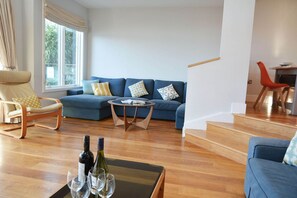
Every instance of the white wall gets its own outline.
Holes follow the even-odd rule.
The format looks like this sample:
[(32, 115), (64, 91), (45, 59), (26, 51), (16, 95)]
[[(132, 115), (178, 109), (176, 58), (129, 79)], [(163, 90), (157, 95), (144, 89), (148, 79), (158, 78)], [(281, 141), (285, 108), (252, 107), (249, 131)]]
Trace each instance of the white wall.
[[(25, 0), (27, 1), (19, 0), (13, 0), (13, 9), (15, 14), (16, 34), (16, 38), (17, 56), (18, 60), (19, 70), (26, 70), (32, 72), (32, 77), (31, 82), (34, 89), (37, 94), (41, 96), (45, 96), (59, 98), (62, 96), (66, 95), (66, 91), (62, 91), (50, 92), (43, 93), (42, 86), (42, 72), (43, 62), (42, 58), (43, 44), (43, 16), (42, 7), (43, 5), (42, 0)], [(65, 9), (82, 17), (86, 20), (88, 20), (88, 10), (79, 4), (74, 1), (64, 0), (48, 0)], [(85, 48), (87, 51), (87, 34), (85, 34)], [(86, 71), (86, 65), (87, 59), (85, 53), (85, 62), (84, 66)]]
[[(251, 79), (253, 83), (248, 85), (247, 98), (248, 101), (255, 101), (255, 100), (261, 89), (260, 80), (260, 72), (256, 62), (260, 60), (264, 62), (267, 67), (275, 66), (282, 62), (293, 62), (297, 65), (297, 17), (296, 13), (297, 9), (297, 0), (257, 0), (256, 3), (254, 23), (252, 46), (249, 73), (249, 79)], [(267, 69), (273, 81), (275, 72), (276, 71)]]
[(184, 129), (190, 128), (195, 129), (206, 129), (206, 122), (211, 120), (232, 122), (232, 113), (245, 113), (245, 105), (248, 71), (249, 65), (252, 34), (254, 10), (254, 0), (245, 1), (231, 0), (225, 0), (224, 5), (223, 22), (222, 27), (221, 48), (220, 52), (221, 60), (191, 68), (188, 71), (188, 93), (187, 95), (185, 125)]
[(108, 77), (122, 77), (145, 78), (187, 81), (187, 65), (196, 61), (203, 60), (214, 56), (218, 56), (219, 52), (221, 26), (222, 18), (222, 7), (196, 7), (194, 8), (119, 8), (91, 9), (89, 13), (89, 23), (90, 27), (89, 42), (89, 51), (88, 64), (90, 69), (88, 73), (89, 76), (94, 75)]

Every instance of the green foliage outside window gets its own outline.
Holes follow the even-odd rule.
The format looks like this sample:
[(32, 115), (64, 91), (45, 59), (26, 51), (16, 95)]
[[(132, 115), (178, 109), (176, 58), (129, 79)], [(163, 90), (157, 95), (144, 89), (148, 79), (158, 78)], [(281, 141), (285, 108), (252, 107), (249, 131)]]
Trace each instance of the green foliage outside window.
[[(50, 77), (46, 76), (46, 86), (53, 86), (58, 85), (58, 27), (49, 23), (46, 23), (45, 28), (45, 63), (46, 69), (49, 67), (53, 67), (55, 72), (54, 73), (54, 78), (48, 78)], [(45, 72), (46, 74), (48, 73), (46, 72)]]
[[(45, 51), (46, 83), (47, 87), (51, 86), (55, 86), (59, 85), (59, 81), (61, 69), (63, 70), (62, 75), (63, 75), (64, 85), (71, 85), (76, 84), (77, 63), (76, 62), (76, 45), (77, 35), (76, 31), (56, 24), (46, 20), (45, 27)], [(60, 37), (58, 33), (62, 31), (63, 36), (65, 42), (60, 44), (64, 46), (64, 52), (59, 48), (59, 41), (62, 42)], [(63, 55), (64, 59), (64, 63), (60, 63), (63, 65), (59, 65), (59, 59)], [(52, 75), (48, 76), (48, 70), (49, 70)], [(59, 53), (65, 53), (60, 55), (59, 58)], [(62, 66), (63, 68), (58, 69)]]

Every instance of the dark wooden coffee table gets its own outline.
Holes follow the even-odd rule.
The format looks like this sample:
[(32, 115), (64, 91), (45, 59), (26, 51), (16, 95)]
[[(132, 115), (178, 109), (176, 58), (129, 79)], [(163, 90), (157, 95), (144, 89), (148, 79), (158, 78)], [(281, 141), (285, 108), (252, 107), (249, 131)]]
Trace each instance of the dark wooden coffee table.
[[(107, 163), (109, 168), (109, 172), (115, 175), (116, 182), (116, 186), (115, 191), (111, 198), (163, 198), (164, 194), (165, 172), (164, 167), (143, 163), (121, 160), (111, 159), (107, 159)], [(67, 184), (61, 188), (61, 189), (51, 196), (51, 198), (66, 198), (71, 197)], [(94, 197), (91, 193), (90, 197)]]
[[(154, 104), (153, 102), (147, 101), (143, 101), (146, 103), (142, 104), (130, 104), (122, 103), (122, 100), (124, 99), (118, 99), (114, 100), (107, 101), (109, 102), (107, 103), (111, 104), (111, 108), (113, 120), (116, 127), (117, 126), (124, 125), (125, 132), (131, 125), (134, 125), (140, 127), (144, 129), (147, 129), (152, 115)], [(150, 108), (149, 112), (147, 116), (147, 117), (140, 121), (137, 121), (137, 112), (138, 108)], [(130, 121), (128, 121), (126, 113), (126, 109), (128, 108), (131, 107), (135, 108), (135, 111), (133, 119)], [(115, 106), (119, 106), (123, 107), (124, 119), (125, 120), (120, 119), (115, 112), (114, 107)]]

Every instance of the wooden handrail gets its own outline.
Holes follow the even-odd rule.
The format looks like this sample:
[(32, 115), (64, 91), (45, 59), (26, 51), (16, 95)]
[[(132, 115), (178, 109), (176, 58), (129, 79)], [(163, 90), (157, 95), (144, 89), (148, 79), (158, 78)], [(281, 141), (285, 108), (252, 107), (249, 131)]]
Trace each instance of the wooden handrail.
[(188, 68), (194, 67), (197, 66), (211, 62), (213, 62), (221, 59), (219, 58), (221, 57), (216, 57), (218, 58), (214, 58), (207, 60), (203, 61), (189, 65)]

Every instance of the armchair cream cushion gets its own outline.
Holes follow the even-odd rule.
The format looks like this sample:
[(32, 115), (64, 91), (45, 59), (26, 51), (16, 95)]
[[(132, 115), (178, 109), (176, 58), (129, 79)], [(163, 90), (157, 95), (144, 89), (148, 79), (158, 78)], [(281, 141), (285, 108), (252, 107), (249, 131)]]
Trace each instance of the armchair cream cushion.
[[(27, 107), (37, 108), (41, 108), (41, 104), (40, 101), (36, 95), (34, 93), (34, 95), (23, 97), (17, 98), (13, 98), (11, 99), (15, 102), (18, 102), (26, 106)], [(20, 109), (22, 108), (18, 105), (15, 105), (16, 109)]]
[[(24, 72), (26, 71), (20, 72), (1, 71), (0, 74), (0, 91), (1, 89), (0, 95), (0, 99), (7, 101), (13, 101), (12, 98), (21, 98), (30, 96), (35, 95), (35, 93), (32, 88), (29, 82), (31, 77), (31, 76), (30, 72)], [(13, 111), (16, 109), (14, 105), (9, 105), (5, 104), (4, 107), (4, 111), (7, 112)]]

